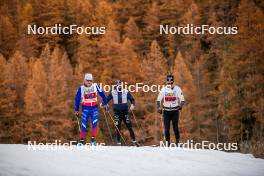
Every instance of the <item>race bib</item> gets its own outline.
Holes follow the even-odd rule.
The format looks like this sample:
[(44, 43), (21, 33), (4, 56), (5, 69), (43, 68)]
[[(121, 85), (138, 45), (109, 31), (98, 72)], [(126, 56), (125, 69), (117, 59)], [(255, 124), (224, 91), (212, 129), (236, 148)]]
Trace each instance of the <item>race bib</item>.
[(97, 96), (94, 86), (90, 86), (92, 87), (85, 87), (83, 91), (84, 91), (83, 98), (86, 100), (93, 99), (97, 97)]
[(175, 102), (177, 99), (174, 93), (166, 93), (164, 99), (166, 102)]
[(174, 96), (165, 96), (165, 101), (172, 102), (177, 100), (178, 99)]
[(87, 99), (91, 99), (96, 98), (96, 93), (95, 92), (93, 93), (88, 93), (84, 94), (84, 98)]

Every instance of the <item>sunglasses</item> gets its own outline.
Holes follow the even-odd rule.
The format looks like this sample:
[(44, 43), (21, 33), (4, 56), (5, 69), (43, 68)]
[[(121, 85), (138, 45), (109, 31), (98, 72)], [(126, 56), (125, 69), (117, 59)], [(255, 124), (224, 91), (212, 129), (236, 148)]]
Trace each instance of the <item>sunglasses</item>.
[(168, 84), (173, 84), (173, 81), (168, 80), (167, 83)]

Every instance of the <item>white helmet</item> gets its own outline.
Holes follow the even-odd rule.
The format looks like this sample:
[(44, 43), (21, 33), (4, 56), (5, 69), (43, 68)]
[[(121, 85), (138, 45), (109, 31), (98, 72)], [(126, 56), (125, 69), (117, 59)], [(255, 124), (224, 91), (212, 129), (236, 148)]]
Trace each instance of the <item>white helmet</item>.
[(89, 81), (93, 81), (93, 77), (91, 73), (86, 73), (84, 79), (85, 80)]

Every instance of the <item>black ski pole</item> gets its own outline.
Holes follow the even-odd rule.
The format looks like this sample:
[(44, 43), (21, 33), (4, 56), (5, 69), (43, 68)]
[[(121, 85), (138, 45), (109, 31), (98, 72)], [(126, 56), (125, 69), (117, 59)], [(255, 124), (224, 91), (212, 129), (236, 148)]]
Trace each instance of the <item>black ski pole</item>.
[(164, 133), (165, 129), (164, 130), (164, 126), (163, 122), (164, 124), (163, 119), (163, 114), (161, 114), (161, 118), (159, 119), (161, 119), (162, 129), (162, 137), (161, 137), (163, 141), (166, 141)]
[(80, 124), (79, 120), (78, 115), (75, 114), (75, 116), (77, 120), (78, 128), (80, 134), (81, 129), (80, 128)]
[(115, 123), (114, 119), (113, 118), (109, 112), (107, 112), (113, 123), (121, 138), (124, 142), (125, 145), (127, 145), (126, 142), (123, 137), (120, 131)]
[[(165, 132), (163, 121), (163, 110), (158, 110), (158, 113), (161, 114), (160, 119), (161, 124), (162, 128), (161, 139), (163, 142), (165, 139), (164, 130)], [(158, 119), (158, 117), (156, 114), (156, 119)], [(158, 123), (156, 124), (157, 126), (158, 128)]]
[(106, 123), (110, 136), (110, 137), (113, 145), (114, 142), (110, 128), (108, 122), (104, 109), (103, 112), (105, 119)]
[(143, 135), (144, 130), (142, 128), (139, 124), (133, 111), (132, 109), (131, 111), (132, 115), (134, 119), (138, 129), (140, 130), (142, 135)]

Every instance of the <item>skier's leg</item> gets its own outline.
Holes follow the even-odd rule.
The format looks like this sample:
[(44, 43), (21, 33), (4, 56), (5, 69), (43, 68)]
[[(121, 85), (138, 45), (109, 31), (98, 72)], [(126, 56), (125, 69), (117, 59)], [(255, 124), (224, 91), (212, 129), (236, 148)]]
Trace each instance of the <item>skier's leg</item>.
[(95, 140), (97, 132), (98, 115), (98, 107), (96, 106), (94, 107), (92, 107), (91, 112), (91, 116), (92, 126), (91, 130), (92, 142), (96, 143), (95, 142)]
[(128, 130), (129, 130), (130, 136), (131, 137), (134, 142), (135, 140), (135, 136), (134, 132), (132, 128), (132, 125), (131, 120), (128, 114), (128, 112), (124, 112), (123, 117), (125, 124)]
[(88, 123), (88, 117), (89, 119), (88, 112), (88, 108), (83, 106), (82, 111), (81, 127), (80, 136), (80, 142), (84, 142), (85, 138), (86, 138), (86, 134)]
[(131, 139), (132, 139), (133, 145), (138, 147), (141, 145), (136, 141), (134, 132), (132, 127), (132, 123), (130, 118), (128, 114), (128, 112), (126, 112), (124, 116), (124, 120), (127, 128), (129, 131)]
[(163, 114), (164, 129), (164, 130), (166, 142), (168, 143), (169, 146), (170, 144), (170, 120), (171, 122), (170, 118), (171, 120), (170, 116), (170, 112), (168, 111), (164, 111)]
[(176, 140), (176, 145), (178, 145), (180, 139), (180, 135), (178, 127), (179, 115), (179, 111), (175, 111), (173, 112), (172, 123), (174, 132)]

